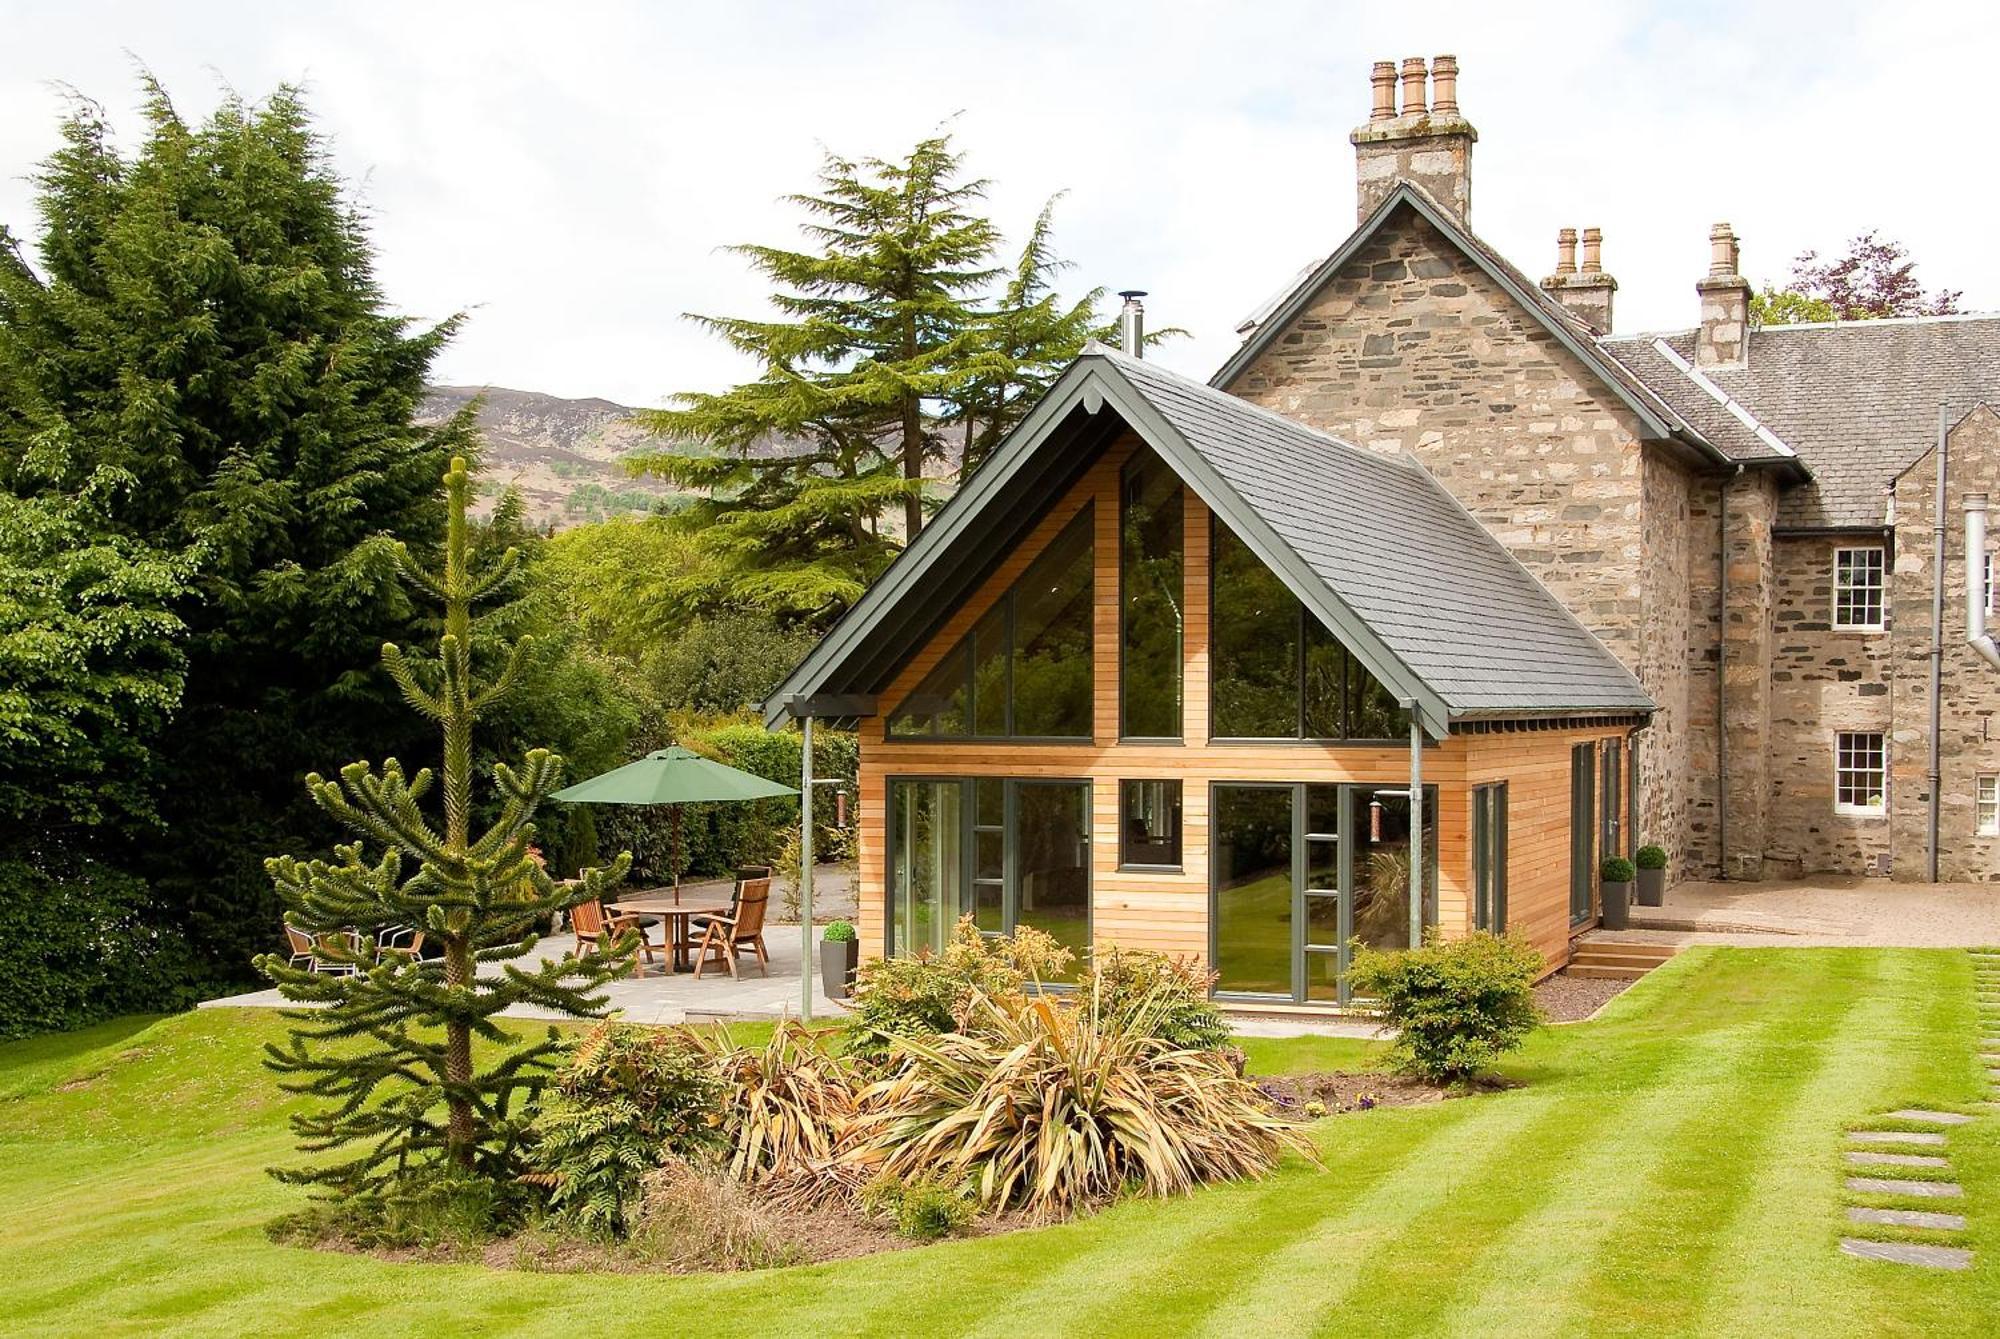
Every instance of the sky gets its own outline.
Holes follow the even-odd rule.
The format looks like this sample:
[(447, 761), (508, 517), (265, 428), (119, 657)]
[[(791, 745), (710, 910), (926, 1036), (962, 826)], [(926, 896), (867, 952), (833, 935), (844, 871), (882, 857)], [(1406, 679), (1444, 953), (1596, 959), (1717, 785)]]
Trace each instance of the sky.
[(2000, 308), (2000, 252), (1990, 241), (2000, 189), (1990, 145), (2000, 6), (1965, 4), (1226, 4), (989, 0), (984, 3), (481, 3), (0, 2), (0, 222), (33, 233), (33, 168), (54, 146), (68, 88), (96, 100), (135, 135), (140, 66), (160, 77), (185, 116), (202, 116), (230, 89), (253, 101), (284, 81), (303, 85), (337, 168), (371, 218), (380, 280), (394, 307), (424, 320), (466, 311), (470, 320), (435, 368), (437, 380), (658, 405), (680, 390), (721, 388), (758, 371), (683, 315), (759, 315), (766, 287), (726, 245), (795, 242), (799, 213), (781, 197), (811, 187), (823, 154), (893, 157), (947, 125), (1011, 242), (1057, 191), (1056, 239), (1072, 288), (1147, 289), (1149, 320), (1193, 332), (1155, 356), (1204, 378), (1229, 355), (1239, 320), (1345, 238), (1355, 222), (1351, 129), (1367, 117), (1372, 61), (1456, 54), (1462, 112), (1476, 126), (1472, 227), (1533, 277), (1552, 269), (1557, 228), (1601, 226), (1621, 333), (1692, 326), (1712, 222), (1734, 223), (1752, 279), (1783, 281), (1793, 257), (1874, 228), (1908, 246), (1924, 284), (1962, 289), (1967, 309)]

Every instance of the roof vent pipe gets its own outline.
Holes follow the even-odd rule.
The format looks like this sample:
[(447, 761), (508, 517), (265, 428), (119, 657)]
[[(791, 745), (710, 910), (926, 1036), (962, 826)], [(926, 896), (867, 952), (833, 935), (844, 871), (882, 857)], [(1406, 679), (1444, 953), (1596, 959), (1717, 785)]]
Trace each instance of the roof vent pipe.
[(1120, 339), (1122, 352), (1131, 358), (1143, 358), (1144, 330), (1144, 310), (1142, 300), (1147, 294), (1142, 290), (1126, 290), (1120, 292), (1123, 304), (1119, 320)]
[(1968, 642), (1983, 658), (2000, 668), (2000, 648), (1985, 627), (1988, 605), (1986, 531), (1987, 496), (1983, 493), (1971, 493), (1964, 497), (1966, 556), (1966, 622)]

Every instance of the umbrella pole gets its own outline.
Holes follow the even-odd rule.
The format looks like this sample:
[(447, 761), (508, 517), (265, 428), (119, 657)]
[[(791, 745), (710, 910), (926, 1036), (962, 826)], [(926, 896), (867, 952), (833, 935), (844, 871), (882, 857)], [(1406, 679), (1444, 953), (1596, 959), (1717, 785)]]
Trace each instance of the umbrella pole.
[(670, 835), (671, 860), (673, 865), (673, 892), (675, 905), (679, 904), (684, 853), (683, 832), (683, 806), (677, 803), (671, 806)]

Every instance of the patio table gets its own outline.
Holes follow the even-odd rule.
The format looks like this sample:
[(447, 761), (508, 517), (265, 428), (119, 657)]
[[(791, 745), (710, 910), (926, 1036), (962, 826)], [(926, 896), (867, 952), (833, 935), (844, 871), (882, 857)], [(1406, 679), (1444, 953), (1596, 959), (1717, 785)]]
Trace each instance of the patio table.
[(689, 922), (694, 915), (728, 914), (733, 898), (730, 892), (699, 892), (688, 890), (677, 895), (670, 891), (641, 895), (610, 904), (609, 909), (614, 915), (660, 916), (665, 923), (667, 943), (671, 947), (674, 972), (692, 971), (689, 953), (692, 943)]

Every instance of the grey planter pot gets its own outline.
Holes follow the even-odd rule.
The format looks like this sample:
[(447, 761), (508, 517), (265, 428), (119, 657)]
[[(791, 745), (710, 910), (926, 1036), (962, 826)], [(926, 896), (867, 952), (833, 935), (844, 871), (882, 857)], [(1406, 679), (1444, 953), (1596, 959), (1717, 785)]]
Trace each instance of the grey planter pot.
[(843, 1000), (849, 997), (858, 963), (859, 943), (857, 939), (843, 942), (821, 942), (819, 946), (821, 976), (823, 992), (828, 999)]
[(1667, 870), (1640, 868), (1637, 872), (1637, 905), (1649, 907), (1659, 907), (1664, 905)]
[(1612, 930), (1622, 930), (1629, 927), (1629, 910), (1632, 891), (1632, 883), (1604, 881), (1600, 886), (1602, 923), (1604, 928)]

